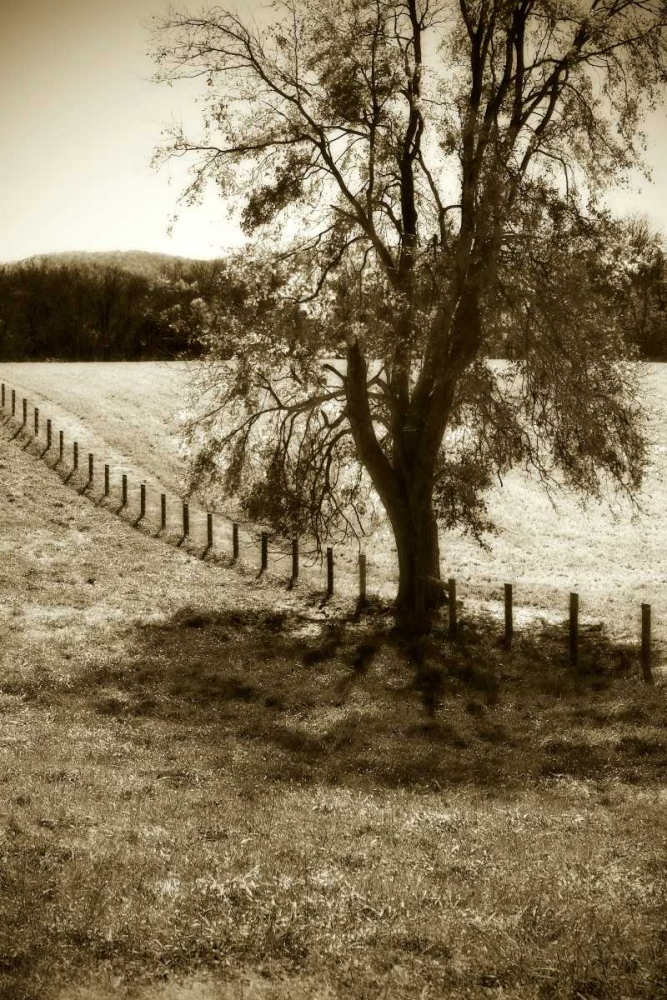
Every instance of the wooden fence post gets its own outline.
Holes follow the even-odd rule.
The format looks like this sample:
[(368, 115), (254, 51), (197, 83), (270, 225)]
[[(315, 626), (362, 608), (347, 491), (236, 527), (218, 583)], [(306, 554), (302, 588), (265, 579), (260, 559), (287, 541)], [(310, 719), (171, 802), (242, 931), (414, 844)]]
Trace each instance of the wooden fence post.
[(61, 429), (59, 432), (59, 461), (63, 461), (64, 451), (64, 433)]
[(207, 512), (207, 549), (211, 549), (213, 546), (213, 516), (211, 512)]
[(182, 510), (183, 534), (184, 538), (189, 536), (189, 507), (187, 503), (183, 501)]
[(73, 469), (76, 470), (78, 469), (78, 443), (75, 441), (73, 444)]
[(239, 556), (239, 542), (238, 523), (233, 522), (232, 529), (232, 543), (233, 559), (234, 561), (238, 560)]
[(52, 423), (51, 419), (47, 419), (47, 450), (50, 450), (52, 445)]
[(512, 584), (504, 584), (504, 611), (505, 633), (505, 641), (508, 646), (511, 645), (513, 634), (513, 591)]
[(34, 435), (36, 439), (39, 434), (39, 408), (34, 406)]
[(334, 571), (333, 548), (328, 546), (326, 551), (327, 571), (327, 597), (333, 596), (334, 592)]
[(12, 417), (15, 416), (16, 408), (16, 393), (14, 389), (12, 389), (11, 396), (12, 401), (11, 404), (11, 413)]
[(22, 403), (22, 426), (26, 426), (27, 422), (27, 402), (26, 398), (23, 398)]
[(455, 578), (448, 578), (448, 601), (449, 623), (449, 635), (455, 635), (457, 631), (457, 620), (456, 597), (456, 582)]
[(579, 614), (579, 598), (577, 593), (570, 593), (569, 604), (569, 660), (571, 665), (576, 667), (578, 664), (578, 636)]
[(127, 475), (123, 473), (122, 478), (122, 483), (121, 504), (123, 508), (127, 506)]
[(104, 496), (108, 498), (110, 490), (109, 475), (109, 465), (105, 463), (104, 468)]
[(366, 602), (367, 594), (367, 558), (365, 553), (360, 553), (358, 558), (359, 580), (359, 602), (363, 604)]
[(166, 509), (166, 494), (162, 493), (161, 496), (161, 531), (166, 529), (167, 516)]
[(140, 486), (140, 520), (145, 517), (146, 509), (146, 487), (143, 482)]
[(265, 572), (268, 567), (268, 532), (261, 532), (261, 572)]
[(299, 542), (297, 537), (292, 539), (292, 581), (297, 581), (299, 574)]
[(94, 477), (94, 457), (93, 453), (88, 453), (88, 484), (92, 485)]
[(653, 684), (653, 679), (651, 663), (651, 605), (643, 603), (641, 607), (642, 615), (641, 656), (642, 671), (644, 683)]

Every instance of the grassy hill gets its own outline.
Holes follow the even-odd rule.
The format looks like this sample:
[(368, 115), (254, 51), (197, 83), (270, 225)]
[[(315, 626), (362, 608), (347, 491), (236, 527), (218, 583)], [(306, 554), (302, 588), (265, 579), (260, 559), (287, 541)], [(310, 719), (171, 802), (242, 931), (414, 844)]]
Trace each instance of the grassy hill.
[[(652, 416), (651, 463), (639, 512), (624, 504), (580, 506), (575, 497), (563, 495), (551, 501), (530, 476), (517, 470), (490, 497), (490, 509), (500, 531), (488, 539), (488, 550), (453, 532), (441, 535), (443, 576), (455, 576), (464, 605), (500, 617), (503, 583), (514, 584), (518, 627), (529, 627), (537, 618), (560, 622), (567, 613), (569, 591), (579, 592), (582, 621), (603, 621), (622, 640), (638, 636), (641, 602), (653, 604), (655, 639), (667, 642), (667, 569), (664, 559), (664, 540), (667, 535), (667, 485), (665, 477), (667, 446), (667, 365), (646, 365), (645, 397)], [(186, 476), (187, 459), (179, 447), (179, 414), (187, 405), (188, 391), (197, 363), (155, 363), (57, 364), (0, 364), (0, 378), (42, 408), (42, 428), (50, 415), (56, 428), (64, 428), (68, 448), (78, 438), (82, 455), (94, 451), (98, 464), (110, 463), (116, 495), (122, 473), (128, 474), (135, 506), (140, 482), (146, 482), (150, 519), (159, 521), (159, 492), (170, 495), (170, 509), (176, 509)], [(390, 600), (395, 591), (397, 575), (395, 555), (389, 535), (381, 532), (366, 541), (370, 591)], [(353, 596), (357, 585), (356, 547), (336, 550), (337, 587), (342, 594)], [(224, 553), (230, 550), (231, 526), (222, 511), (216, 521), (216, 543)], [(243, 548), (251, 565), (257, 564), (257, 538), (250, 532), (243, 537)], [(200, 545), (204, 545), (205, 517), (193, 507), (193, 531)], [(313, 587), (322, 584), (321, 567), (313, 566), (310, 578)], [(285, 556), (276, 566), (287, 576), (290, 564)]]
[[(420, 671), (415, 651), (395, 643), (382, 610), (345, 618), (345, 604), (323, 607), (309, 593), (160, 544), (99, 497), (84, 494), (85, 477), (61, 468), (5, 416), (0, 427), (0, 597), (0, 997), (4, 1000), (209, 1000), (238, 997), (260, 1000), (463, 998), (666, 998), (667, 973), (664, 943), (665, 869), (664, 788), (667, 766), (664, 688), (642, 686), (631, 653), (596, 638), (596, 656), (578, 676), (566, 666), (559, 634), (532, 628), (507, 652), (469, 619), (457, 643), (435, 634)], [(72, 421), (97, 414), (97, 432), (127, 447), (148, 415), (171, 411), (145, 391), (152, 365), (122, 380), (124, 394), (136, 392), (137, 410), (127, 431), (109, 419), (119, 403), (104, 398), (101, 366), (91, 366), (88, 378), (69, 376)], [(45, 368), (33, 374), (45, 392), (67, 402), (58, 378), (49, 389)], [(133, 460), (149, 461), (149, 441)], [(441, 671), (441, 687), (434, 690), (433, 667)]]

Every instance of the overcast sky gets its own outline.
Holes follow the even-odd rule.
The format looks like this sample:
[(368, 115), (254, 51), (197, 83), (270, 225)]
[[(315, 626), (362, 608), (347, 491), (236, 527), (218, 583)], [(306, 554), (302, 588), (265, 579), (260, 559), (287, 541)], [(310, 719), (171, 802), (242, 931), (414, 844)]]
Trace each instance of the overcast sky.
[[(20, 259), (33, 254), (67, 250), (150, 250), (196, 257), (213, 257), (239, 242), (241, 236), (227, 220), (222, 204), (212, 192), (203, 207), (184, 210), (170, 237), (166, 231), (184, 180), (164, 169), (157, 173), (149, 166), (153, 149), (160, 139), (161, 127), (172, 119), (194, 122), (191, 91), (180, 84), (171, 88), (149, 82), (154, 68), (148, 53), (150, 14), (164, 12), (169, 0), (0, 0), (0, 262)], [(613, 196), (614, 209), (646, 213), (667, 235), (667, 111), (651, 117), (649, 157), (654, 176), (654, 185), (641, 184), (639, 178), (630, 190)], [(238, 9), (257, 5), (260, 0), (238, 1)], [(194, 0), (188, 5), (196, 10), (201, 4)]]

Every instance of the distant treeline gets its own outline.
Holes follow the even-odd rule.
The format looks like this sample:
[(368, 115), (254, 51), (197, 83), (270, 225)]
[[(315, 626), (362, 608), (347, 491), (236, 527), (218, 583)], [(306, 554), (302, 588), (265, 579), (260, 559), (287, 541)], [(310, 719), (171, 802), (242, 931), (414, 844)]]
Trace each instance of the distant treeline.
[(196, 297), (200, 297), (197, 268), (211, 268), (207, 262), (162, 264), (162, 273), (140, 273), (112, 264), (77, 262), (60, 263), (46, 257), (0, 267), (0, 360), (151, 360), (197, 355), (201, 348), (183, 323), (175, 321)]
[(614, 296), (619, 320), (629, 347), (643, 360), (667, 362), (667, 247), (665, 238), (658, 232), (652, 232), (643, 220), (631, 219), (628, 225), (630, 252), (624, 268), (620, 266), (614, 275), (618, 282), (619, 272), (623, 275), (620, 287)]
[[(0, 361), (36, 360), (96, 361), (111, 360), (154, 360), (198, 356), (213, 329), (220, 328), (222, 337), (230, 319), (251, 328), (258, 312), (278, 308), (272, 272), (241, 257), (202, 261), (156, 254), (115, 252), (104, 254), (66, 254), (46, 256), (0, 267)], [(664, 240), (641, 220), (630, 219), (620, 244), (595, 263), (601, 288), (624, 332), (629, 356), (667, 362), (667, 253)], [(500, 339), (489, 345), (494, 357), (512, 356), (511, 341)], [(306, 314), (292, 314), (295, 330)]]

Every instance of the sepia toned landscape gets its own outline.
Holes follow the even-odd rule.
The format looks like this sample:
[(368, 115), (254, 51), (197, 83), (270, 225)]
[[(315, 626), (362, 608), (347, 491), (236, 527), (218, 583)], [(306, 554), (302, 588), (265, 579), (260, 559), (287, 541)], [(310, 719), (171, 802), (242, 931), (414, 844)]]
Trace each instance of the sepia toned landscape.
[(0, 12), (0, 785), (0, 1000), (667, 1000), (667, 0), (235, 0), (182, 5), (171, 0), (20, 0)]

